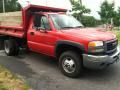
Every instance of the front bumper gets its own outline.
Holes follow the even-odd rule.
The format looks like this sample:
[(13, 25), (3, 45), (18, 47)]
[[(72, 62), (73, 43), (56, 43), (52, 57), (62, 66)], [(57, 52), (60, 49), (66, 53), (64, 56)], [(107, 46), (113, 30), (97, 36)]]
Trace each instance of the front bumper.
[(119, 61), (120, 55), (119, 57), (120, 53), (120, 50), (118, 46), (117, 49), (117, 50), (114, 54), (110, 55), (100, 55), (102, 56), (93, 55), (83, 54), (83, 66), (88, 68), (97, 69), (102, 69), (114, 63)]

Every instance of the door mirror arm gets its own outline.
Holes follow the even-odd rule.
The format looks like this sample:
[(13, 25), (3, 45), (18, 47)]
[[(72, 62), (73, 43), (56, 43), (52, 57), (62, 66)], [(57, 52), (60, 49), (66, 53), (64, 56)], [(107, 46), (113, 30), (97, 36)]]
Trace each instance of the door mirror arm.
[(40, 29), (39, 31), (42, 33), (47, 33), (47, 30), (45, 29)]
[(41, 29), (40, 28), (35, 26), (33, 26), (31, 27), (37, 31)]

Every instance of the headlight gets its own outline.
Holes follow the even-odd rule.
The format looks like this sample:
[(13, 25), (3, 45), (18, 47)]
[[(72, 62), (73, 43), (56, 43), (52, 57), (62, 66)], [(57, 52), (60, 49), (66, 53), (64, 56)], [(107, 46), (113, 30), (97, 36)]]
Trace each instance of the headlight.
[(88, 52), (93, 53), (99, 53), (104, 51), (104, 46), (103, 41), (91, 41), (93, 42), (89, 42), (88, 47)]

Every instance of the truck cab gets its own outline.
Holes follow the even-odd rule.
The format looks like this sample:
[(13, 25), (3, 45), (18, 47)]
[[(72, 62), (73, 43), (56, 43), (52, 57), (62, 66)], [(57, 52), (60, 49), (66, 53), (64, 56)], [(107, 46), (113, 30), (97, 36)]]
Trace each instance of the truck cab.
[[(67, 15), (64, 13), (56, 13), (42, 12), (44, 13), (39, 12), (41, 13), (36, 13), (32, 16), (30, 25), (27, 35), (28, 41), (28, 45), (30, 48), (31, 49), (35, 50), (39, 52), (42, 52), (51, 56), (55, 56), (55, 52), (54, 52), (56, 47), (55, 46), (60, 39), (61, 41), (65, 39), (65, 37), (66, 36), (62, 35), (62, 29), (66, 30), (72, 28), (81, 28), (82, 26), (82, 24), (76, 20), (76, 19), (71, 16)], [(35, 39), (36, 38), (38, 39)]]

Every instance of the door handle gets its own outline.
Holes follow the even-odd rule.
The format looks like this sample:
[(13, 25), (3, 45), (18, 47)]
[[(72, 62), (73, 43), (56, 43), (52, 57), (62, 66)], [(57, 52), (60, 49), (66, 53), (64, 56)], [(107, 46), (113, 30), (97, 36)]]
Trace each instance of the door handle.
[(30, 35), (34, 35), (34, 32), (30, 32)]

